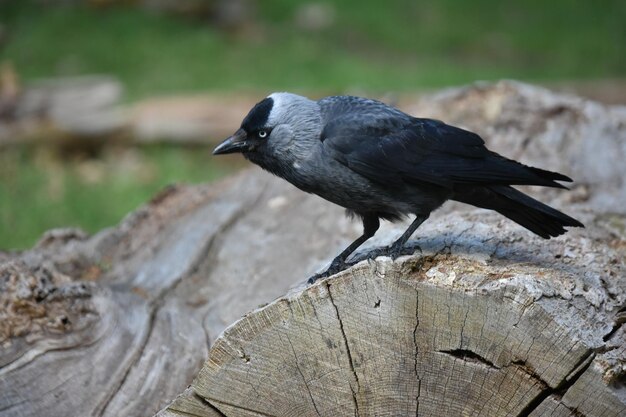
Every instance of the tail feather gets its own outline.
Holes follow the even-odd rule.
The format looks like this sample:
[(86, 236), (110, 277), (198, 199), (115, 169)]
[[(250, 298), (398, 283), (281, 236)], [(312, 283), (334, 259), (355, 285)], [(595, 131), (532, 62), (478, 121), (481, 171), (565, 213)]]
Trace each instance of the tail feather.
[(528, 166), (527, 168), (531, 170), (535, 175), (544, 180), (548, 181), (548, 183), (544, 185), (557, 188), (567, 189), (569, 188), (555, 181), (572, 182), (572, 179), (562, 174), (556, 172), (545, 170), (538, 168)]
[(455, 194), (454, 200), (474, 205), (483, 208), (494, 210), (505, 216), (538, 235), (547, 239), (566, 233), (565, 227), (585, 227), (577, 220), (553, 208), (548, 206), (509, 186), (491, 186), (489, 187), (477, 187)]

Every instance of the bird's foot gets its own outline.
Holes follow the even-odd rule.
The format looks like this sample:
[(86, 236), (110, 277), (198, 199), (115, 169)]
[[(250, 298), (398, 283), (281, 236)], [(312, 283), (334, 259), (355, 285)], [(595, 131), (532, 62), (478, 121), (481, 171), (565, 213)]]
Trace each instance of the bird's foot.
[(401, 256), (406, 255), (413, 255), (417, 249), (420, 253), (422, 252), (421, 248), (417, 245), (411, 245), (407, 246), (403, 245), (392, 244), (392, 245), (380, 248), (374, 249), (368, 253), (367, 258), (373, 260), (380, 256), (387, 256), (394, 260)]
[(318, 273), (308, 278), (307, 283), (312, 284), (320, 279), (329, 277), (342, 271), (365, 259), (373, 260), (380, 256), (386, 256), (390, 257), (394, 260), (403, 255), (413, 255), (417, 249), (421, 254), (422, 250), (418, 245), (413, 244), (411, 245), (395, 244), (395, 243), (389, 246), (374, 249), (369, 252), (363, 257), (358, 257), (349, 263), (336, 259), (331, 264), (325, 272)]
[(323, 271), (325, 272), (315, 274), (307, 279), (307, 284), (309, 284), (309, 285), (314, 283), (320, 279), (330, 276), (330, 274), (326, 273), (329, 271)]
[(410, 245), (392, 245), (389, 256), (394, 260), (402, 256), (409, 255), (413, 255), (417, 250), (422, 254), (422, 250), (420, 246), (416, 244)]
[(345, 269), (350, 265), (342, 261), (334, 260), (328, 268), (324, 272), (318, 273), (308, 278), (307, 283), (312, 284), (316, 282), (317, 280), (331, 276)]

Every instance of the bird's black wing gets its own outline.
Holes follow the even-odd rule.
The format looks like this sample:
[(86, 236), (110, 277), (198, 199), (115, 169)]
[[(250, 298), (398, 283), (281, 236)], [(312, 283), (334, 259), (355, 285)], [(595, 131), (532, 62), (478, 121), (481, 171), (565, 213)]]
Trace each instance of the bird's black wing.
[(572, 181), (564, 175), (527, 166), (503, 157), (487, 149), (481, 137), (474, 133), (431, 119), (419, 119), (408, 116), (399, 118), (394, 114), (369, 112), (347, 112), (328, 119), (321, 136), (326, 154), (364, 177), (387, 186), (397, 185), (399, 180), (405, 183), (428, 183), (448, 188), (463, 184), (482, 185), (537, 185), (566, 188), (554, 181)]

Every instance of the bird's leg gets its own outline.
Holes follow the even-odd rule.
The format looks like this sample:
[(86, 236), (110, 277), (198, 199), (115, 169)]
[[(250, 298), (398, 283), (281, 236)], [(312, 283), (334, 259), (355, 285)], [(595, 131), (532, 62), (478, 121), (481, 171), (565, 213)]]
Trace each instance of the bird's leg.
[[(401, 236), (392, 244), (386, 247), (373, 250), (369, 253), (368, 258), (375, 259), (376, 257), (384, 255), (389, 256), (394, 260), (403, 254), (405, 250), (405, 244), (418, 227), (430, 216), (428, 215), (418, 215)], [(417, 248), (421, 251), (418, 245)]]
[(323, 272), (310, 277), (307, 282), (311, 284), (321, 278), (327, 277), (336, 273), (344, 269), (347, 266), (345, 262), (349, 255), (353, 252), (366, 241), (373, 236), (378, 229), (380, 224), (377, 215), (364, 215), (362, 219), (364, 231), (362, 235), (354, 241), (337, 256), (334, 259), (327, 270)]
[[(403, 234), (390, 246), (390, 254), (393, 260), (401, 255), (406, 243), (408, 240), (422, 223), (429, 217), (428, 213), (427, 215), (418, 215)], [(420, 249), (421, 253), (421, 247)]]

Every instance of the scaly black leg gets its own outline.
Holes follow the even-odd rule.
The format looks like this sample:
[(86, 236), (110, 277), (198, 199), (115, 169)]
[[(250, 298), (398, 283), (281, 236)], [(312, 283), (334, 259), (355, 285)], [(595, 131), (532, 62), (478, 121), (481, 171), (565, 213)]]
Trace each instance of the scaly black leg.
[(327, 277), (336, 273), (342, 270), (347, 266), (345, 262), (349, 255), (353, 253), (356, 249), (375, 234), (380, 225), (378, 216), (369, 214), (362, 217), (364, 231), (362, 235), (353, 242), (334, 259), (327, 270), (323, 272), (310, 277), (307, 282), (311, 284), (321, 278)]
[[(389, 256), (394, 260), (405, 253), (406, 251), (405, 245), (408, 240), (416, 230), (430, 215), (418, 215), (403, 234), (392, 244), (386, 247), (373, 250), (368, 255), (368, 259), (374, 259), (379, 256)], [(421, 248), (417, 247), (421, 253)]]

